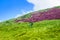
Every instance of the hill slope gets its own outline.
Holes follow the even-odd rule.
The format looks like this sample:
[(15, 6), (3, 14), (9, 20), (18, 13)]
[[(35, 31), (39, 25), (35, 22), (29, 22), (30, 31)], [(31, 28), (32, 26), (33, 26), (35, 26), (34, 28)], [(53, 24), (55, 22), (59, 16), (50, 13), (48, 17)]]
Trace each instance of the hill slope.
[(60, 20), (44, 20), (46, 21), (36, 22), (35, 22), (31, 28), (30, 23), (26, 22), (18, 23), (4, 23), (0, 24), (0, 40), (60, 40)]
[[(34, 20), (36, 19), (39, 19), (39, 18), (46, 17), (46, 16), (43, 15), (43, 16), (41, 16), (39, 18), (36, 18), (36, 15), (38, 17), (39, 14), (40, 14), (40, 10), (36, 12), (32, 12), (31, 14), (28, 14), (12, 20), (7, 20), (7, 21), (3, 22), (0, 23), (0, 40), (60, 40), (60, 6), (56, 7), (50, 9), (50, 8), (49, 9), (41, 10), (41, 11), (43, 14), (48, 15), (48, 13), (45, 13), (47, 11), (49, 12), (49, 15), (52, 15), (52, 16), (48, 16), (47, 20), (44, 19), (40, 21), (40, 20), (38, 21), (38, 20), (36, 20), (36, 22), (32, 21), (33, 25), (32, 26), (30, 22), (31, 22), (31, 20), (30, 19), (33, 19), (34, 18)], [(19, 22), (20, 20), (23, 20), (22, 22)], [(26, 22), (24, 20), (30, 20)], [(31, 17), (32, 14), (35, 14)], [(50, 20), (50, 18), (49, 17), (51, 17), (52, 19)], [(16, 22), (16, 19), (17, 19), (18, 22)], [(55, 8), (57, 8), (56, 10)], [(55, 10), (53, 10), (54, 8)], [(37, 15), (38, 12), (38, 15)], [(55, 15), (57, 15), (55, 16)], [(52, 20), (52, 19), (54, 19)], [(52, 9), (52, 10), (51, 10)], [(53, 13), (52, 13), (53, 12)], [(51, 14), (52, 13), (52, 14)], [(49, 19), (49, 20), (48, 19)], [(18, 21), (19, 20), (19, 21)]]

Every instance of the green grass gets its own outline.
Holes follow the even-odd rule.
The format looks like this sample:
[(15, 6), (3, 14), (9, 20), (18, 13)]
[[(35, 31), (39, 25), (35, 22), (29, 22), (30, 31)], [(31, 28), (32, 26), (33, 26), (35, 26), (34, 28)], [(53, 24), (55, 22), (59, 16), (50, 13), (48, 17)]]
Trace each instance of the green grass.
[(0, 40), (60, 40), (60, 20), (46, 20), (42, 21), (33, 23), (33, 26), (31, 28), (30, 23), (26, 22), (17, 23), (13, 22), (6, 22), (0, 23)]

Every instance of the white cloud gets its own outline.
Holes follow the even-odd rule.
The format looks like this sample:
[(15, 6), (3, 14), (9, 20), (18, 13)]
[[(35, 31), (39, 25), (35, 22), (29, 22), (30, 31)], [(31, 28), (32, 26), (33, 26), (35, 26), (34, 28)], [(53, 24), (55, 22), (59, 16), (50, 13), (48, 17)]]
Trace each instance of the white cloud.
[(49, 7), (59, 6), (60, 4), (60, 0), (27, 0), (28, 2), (34, 4), (34, 10), (33, 8), (34, 11), (42, 9), (51, 8)]
[(49, 5), (55, 6), (59, 6), (60, 4), (60, 0), (49, 0), (47, 1), (51, 4)]

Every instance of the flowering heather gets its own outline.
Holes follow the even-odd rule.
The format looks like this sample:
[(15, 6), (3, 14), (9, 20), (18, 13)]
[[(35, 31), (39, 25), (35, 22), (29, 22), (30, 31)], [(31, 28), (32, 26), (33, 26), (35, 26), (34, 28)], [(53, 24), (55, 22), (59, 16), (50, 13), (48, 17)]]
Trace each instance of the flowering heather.
[[(54, 8), (50, 9), (46, 11), (42, 12), (38, 12), (37, 10), (37, 12), (33, 12), (33, 13), (30, 18), (25, 19), (21, 19), (20, 21), (25, 22), (35, 22), (45, 20), (51, 20), (56, 19), (60, 19), (60, 8)], [(19, 20), (16, 21), (19, 22)]]

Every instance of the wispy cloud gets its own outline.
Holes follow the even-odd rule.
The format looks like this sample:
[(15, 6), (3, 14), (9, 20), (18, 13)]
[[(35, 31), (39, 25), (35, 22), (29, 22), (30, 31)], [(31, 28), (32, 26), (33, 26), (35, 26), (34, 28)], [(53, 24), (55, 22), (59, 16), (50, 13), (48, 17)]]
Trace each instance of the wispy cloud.
[(1, 19), (0, 22), (2, 22)]
[(25, 12), (24, 10), (21, 10), (22, 13), (20, 14), (18, 14), (14, 17), (17, 18), (18, 17), (29, 13), (33, 11), (29, 11)]
[(34, 8), (33, 9), (34, 11), (42, 9), (51, 8), (49, 7), (59, 6), (60, 4), (60, 0), (27, 0), (28, 2), (34, 4)]

